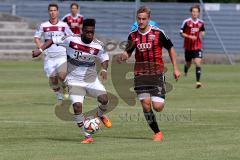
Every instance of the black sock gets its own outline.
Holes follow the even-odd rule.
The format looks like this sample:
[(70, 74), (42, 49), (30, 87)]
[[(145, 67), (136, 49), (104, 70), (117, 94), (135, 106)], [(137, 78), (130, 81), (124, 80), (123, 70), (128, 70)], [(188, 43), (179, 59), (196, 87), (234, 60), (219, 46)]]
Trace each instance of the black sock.
[(198, 83), (200, 81), (201, 73), (201, 67), (196, 67), (196, 79)]
[(185, 64), (184, 66), (184, 73), (186, 74), (188, 72), (188, 68)]
[(152, 110), (149, 112), (144, 112), (144, 115), (147, 122), (150, 127), (153, 131), (155, 133), (156, 133), (160, 132), (156, 119), (156, 118)]

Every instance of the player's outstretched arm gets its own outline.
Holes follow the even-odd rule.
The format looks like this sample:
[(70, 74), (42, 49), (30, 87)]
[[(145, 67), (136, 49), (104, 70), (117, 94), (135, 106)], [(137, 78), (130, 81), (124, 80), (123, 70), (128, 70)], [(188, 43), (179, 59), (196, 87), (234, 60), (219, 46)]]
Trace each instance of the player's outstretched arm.
[(48, 40), (41, 46), (39, 48), (32, 51), (32, 57), (35, 58), (33, 57), (38, 57), (44, 50), (48, 48), (53, 44), (53, 40), (49, 39), (51, 40)]
[(174, 49), (174, 47), (171, 47), (168, 51), (170, 57), (173, 67), (173, 74), (176, 81), (178, 80), (181, 74), (178, 68), (176, 60), (176, 53)]

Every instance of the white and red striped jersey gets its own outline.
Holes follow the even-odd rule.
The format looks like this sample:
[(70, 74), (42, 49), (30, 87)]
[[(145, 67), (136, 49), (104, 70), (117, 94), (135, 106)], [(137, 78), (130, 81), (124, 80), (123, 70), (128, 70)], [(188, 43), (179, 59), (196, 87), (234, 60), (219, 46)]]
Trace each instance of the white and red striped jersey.
[(100, 61), (100, 63), (101, 63), (110, 59), (109, 58), (108, 54), (104, 51), (103, 43), (95, 38), (90, 44), (86, 44), (82, 41), (80, 36), (66, 36), (62, 37), (56, 36), (53, 35), (52, 39), (54, 43), (58, 45), (65, 46), (67, 50), (67, 54), (68, 62), (71, 65), (68, 65), (68, 77), (73, 77), (78, 79), (79, 81), (84, 82), (90, 77), (97, 77), (97, 74), (95, 62), (96, 59)]
[[(57, 24), (51, 24), (50, 21), (46, 21), (46, 22), (41, 23), (37, 30), (36, 31), (34, 37), (40, 38), (43, 36), (44, 41), (51, 39), (52, 35), (53, 34), (60, 37), (67, 35), (73, 35), (73, 34), (69, 27), (65, 22), (60, 21), (59, 20)], [(56, 46), (58, 45), (54, 44), (47, 49), (46, 50), (45, 55), (51, 57), (62, 56), (66, 56), (66, 48), (61, 46)]]

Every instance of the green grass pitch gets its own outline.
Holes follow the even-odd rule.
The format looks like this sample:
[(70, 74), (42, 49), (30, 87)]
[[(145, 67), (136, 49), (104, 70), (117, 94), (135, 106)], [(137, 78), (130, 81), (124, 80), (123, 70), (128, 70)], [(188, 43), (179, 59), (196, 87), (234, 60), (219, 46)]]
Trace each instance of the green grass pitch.
[[(48, 82), (43, 72), (42, 62), (11, 62), (1, 61), (0, 66), (0, 158), (2, 160), (134, 160), (132, 159), (142, 160), (240, 160), (240, 155), (239, 151), (240, 145), (240, 83), (239, 65), (232, 66), (228, 65), (203, 65), (203, 76), (202, 80), (204, 87), (200, 89), (195, 89), (195, 69), (191, 68), (190, 72), (188, 77), (182, 77), (177, 83), (173, 81), (170, 70), (167, 74), (168, 76), (167, 81), (174, 85), (174, 89), (167, 94), (166, 106), (163, 112), (156, 114), (161, 128), (165, 136), (164, 142), (160, 143), (151, 141), (152, 133), (145, 122), (143, 118), (139, 102), (134, 106), (129, 106), (121, 100), (116, 109), (109, 114), (113, 124), (112, 129), (106, 129), (102, 126), (100, 131), (94, 135), (96, 142), (93, 144), (83, 145), (79, 142), (81, 138), (79, 130), (73, 122), (68, 122), (58, 119), (54, 113), (54, 108), (55, 98), (53, 92), (49, 89)], [(93, 99), (86, 99), (84, 106), (85, 111), (95, 107), (97, 104)], [(105, 85), (110, 92), (117, 95), (111, 84), (110, 78)]]

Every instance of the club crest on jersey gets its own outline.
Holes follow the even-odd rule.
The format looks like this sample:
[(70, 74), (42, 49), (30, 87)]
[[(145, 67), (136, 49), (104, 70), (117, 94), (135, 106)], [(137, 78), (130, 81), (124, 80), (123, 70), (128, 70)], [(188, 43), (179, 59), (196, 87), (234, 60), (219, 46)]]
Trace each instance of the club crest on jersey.
[(155, 35), (151, 35), (149, 36), (151, 40), (154, 40), (155, 39)]
[(78, 49), (78, 46), (76, 45), (73, 47), (76, 49)]
[(89, 52), (91, 53), (89, 54), (94, 54), (95, 50), (94, 48), (90, 48)]

